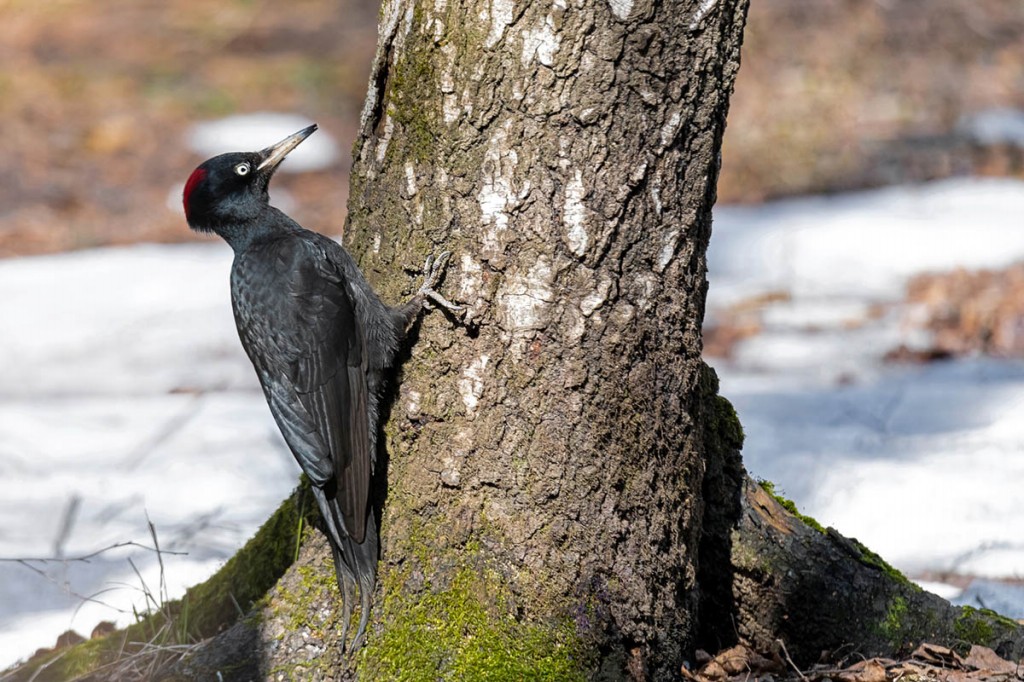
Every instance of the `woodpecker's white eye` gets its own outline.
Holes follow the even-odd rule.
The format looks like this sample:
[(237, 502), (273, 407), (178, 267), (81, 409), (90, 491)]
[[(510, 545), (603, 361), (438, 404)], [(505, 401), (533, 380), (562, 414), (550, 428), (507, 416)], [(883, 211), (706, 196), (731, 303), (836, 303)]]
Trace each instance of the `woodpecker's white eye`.
[(247, 175), (250, 171), (250, 165), (246, 161), (235, 166), (234, 170), (237, 175), (242, 176)]

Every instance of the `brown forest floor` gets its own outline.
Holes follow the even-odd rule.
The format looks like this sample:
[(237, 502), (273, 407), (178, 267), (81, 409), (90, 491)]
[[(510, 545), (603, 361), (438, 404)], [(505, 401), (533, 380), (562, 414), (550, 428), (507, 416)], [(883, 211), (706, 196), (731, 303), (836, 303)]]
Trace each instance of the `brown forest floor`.
[[(186, 148), (182, 136), (191, 123), (232, 113), (266, 110), (299, 112), (312, 117), (350, 148), (376, 36), (377, 3), (365, 0), (299, 0), (285, 4), (261, 0), (159, 0), (55, 1), (0, 0), (0, 117), (4, 142), (0, 161), (0, 257), (145, 241), (173, 242), (193, 239), (177, 211), (168, 208), (197, 159)], [(862, 0), (755, 0), (752, 4), (741, 69), (725, 145), (720, 200), (731, 202), (867, 186), (967, 172), (1021, 173), (1012, 160), (972, 155), (953, 134), (962, 115), (993, 106), (1024, 107), (1024, 3), (1014, 0)], [(313, 228), (337, 234), (343, 223), (347, 193), (346, 161), (330, 171), (278, 179), (297, 198), (296, 218)]]
[(911, 682), (921, 680), (936, 682), (1018, 682), (1024, 678), (1024, 666), (1019, 662), (1007, 661), (990, 648), (973, 645), (964, 657), (946, 647), (925, 643), (900, 659), (848, 657), (835, 660), (838, 652), (823, 652), (823, 662), (805, 671), (794, 666), (781, 642), (778, 650), (763, 656), (742, 645), (724, 650), (713, 656), (698, 650), (698, 667), (692, 671), (683, 669), (683, 677), (690, 682), (854, 682)]

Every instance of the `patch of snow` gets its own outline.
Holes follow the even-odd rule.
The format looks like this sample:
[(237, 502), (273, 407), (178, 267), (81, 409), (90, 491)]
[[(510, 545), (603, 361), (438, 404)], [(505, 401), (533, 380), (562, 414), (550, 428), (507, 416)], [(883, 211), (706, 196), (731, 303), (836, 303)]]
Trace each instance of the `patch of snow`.
[[(305, 117), (294, 114), (266, 112), (230, 116), (222, 119), (198, 123), (192, 126), (186, 134), (186, 141), (192, 151), (205, 158), (229, 152), (247, 151), (259, 151), (310, 125), (313, 121)], [(332, 136), (321, 128), (289, 154), (279, 168), (279, 172), (302, 172), (326, 169), (339, 162), (340, 156), (338, 145)]]
[(993, 108), (963, 118), (958, 125), (959, 132), (977, 143), (984, 145), (997, 145), (1006, 144), (1024, 148), (1024, 110), (1009, 108)]
[[(179, 597), (185, 587), (205, 579), (247, 539), (296, 484), (298, 469), (279, 435), (234, 329), (227, 282), (232, 252), (223, 244), (100, 249), (52, 256), (0, 260), (0, 294), (5, 312), (0, 318), (0, 414), (0, 557), (73, 557), (128, 540), (150, 545), (146, 514), (156, 526), (162, 548), (187, 552), (187, 556), (164, 556), (169, 597)], [(53, 642), (69, 626), (86, 635), (99, 620), (132, 621), (131, 607), (145, 608), (141, 587), (126, 559), (132, 557), (152, 591), (159, 587), (158, 564), (151, 552), (123, 548), (84, 562), (37, 564), (45, 578), (16, 563), (0, 562), (0, 668)], [(72, 594), (87, 595), (111, 588), (96, 598), (109, 605), (86, 603)]]
[(709, 277), (714, 279), (709, 291), (709, 305), (722, 307), (765, 291), (790, 291), (795, 297), (844, 295), (854, 291), (868, 300), (898, 297), (908, 279), (918, 273), (956, 268), (1003, 267), (1024, 256), (1024, 234), (1019, 217), (1024, 214), (1024, 182), (1010, 179), (954, 179), (914, 186), (902, 186), (836, 196), (791, 199), (760, 206), (727, 206), (715, 208), (713, 237), (709, 249)]
[(914, 580), (913, 582), (926, 591), (939, 596), (949, 601), (954, 600), (962, 594), (963, 589), (950, 584), (934, 581)]
[[(994, 577), (1024, 577), (1024, 547), (1018, 529), (1024, 526), (1024, 509), (1018, 504), (1024, 484), (1024, 420), (1024, 362), (974, 358), (919, 366), (885, 365), (882, 355), (901, 344), (920, 347), (926, 342), (926, 333), (904, 328), (902, 311), (878, 309), (878, 304), (900, 302), (908, 279), (919, 273), (958, 268), (999, 268), (1024, 258), (1024, 182), (1005, 179), (959, 179), (829, 197), (793, 199), (756, 206), (717, 208), (709, 255), (708, 319), (715, 320), (736, 303), (773, 294), (778, 299), (761, 307), (761, 333), (738, 344), (729, 360), (711, 359), (721, 377), (722, 394), (734, 403), (746, 434), (743, 457), (751, 474), (771, 479), (810, 516), (860, 540), (904, 571), (955, 572)], [(1006, 613), (1021, 612), (1024, 594), (999, 607)]]
[(974, 580), (960, 595), (953, 598), (951, 603), (978, 608), (985, 608), (994, 610), (1010, 618), (1019, 619), (1024, 618), (1024, 585), (984, 580)]

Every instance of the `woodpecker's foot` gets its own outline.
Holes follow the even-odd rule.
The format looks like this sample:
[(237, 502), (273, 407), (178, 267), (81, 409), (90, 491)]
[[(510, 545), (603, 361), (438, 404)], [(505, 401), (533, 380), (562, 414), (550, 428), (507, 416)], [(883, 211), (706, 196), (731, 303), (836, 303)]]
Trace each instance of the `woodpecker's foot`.
[(424, 266), (425, 278), (416, 295), (427, 305), (435, 305), (454, 314), (462, 313), (466, 307), (452, 303), (433, 289), (441, 281), (451, 254), (448, 250), (440, 254), (436, 259), (432, 256), (428, 257)]

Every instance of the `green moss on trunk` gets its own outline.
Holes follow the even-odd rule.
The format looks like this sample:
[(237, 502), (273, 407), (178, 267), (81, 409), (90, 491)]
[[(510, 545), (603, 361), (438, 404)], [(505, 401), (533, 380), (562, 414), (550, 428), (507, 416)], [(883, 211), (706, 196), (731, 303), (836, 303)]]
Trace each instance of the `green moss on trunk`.
[(471, 567), (468, 563), (455, 570), (452, 580), (443, 590), (429, 587), (412, 596), (401, 588), (411, 577), (408, 570), (392, 570), (382, 577), (386, 594), (381, 617), (386, 626), (370, 643), (361, 658), (360, 670), (363, 679), (386, 680), (510, 680), (515, 679), (586, 680), (587, 659), (574, 622), (567, 617), (550, 622), (523, 622), (515, 616), (512, 594), (496, 571)]
[(758, 483), (762, 489), (775, 499), (780, 505), (809, 527), (821, 533), (826, 533), (826, 529), (823, 527), (812, 517), (802, 514), (799, 510), (795, 502), (778, 493), (773, 482), (765, 479), (758, 479)]

